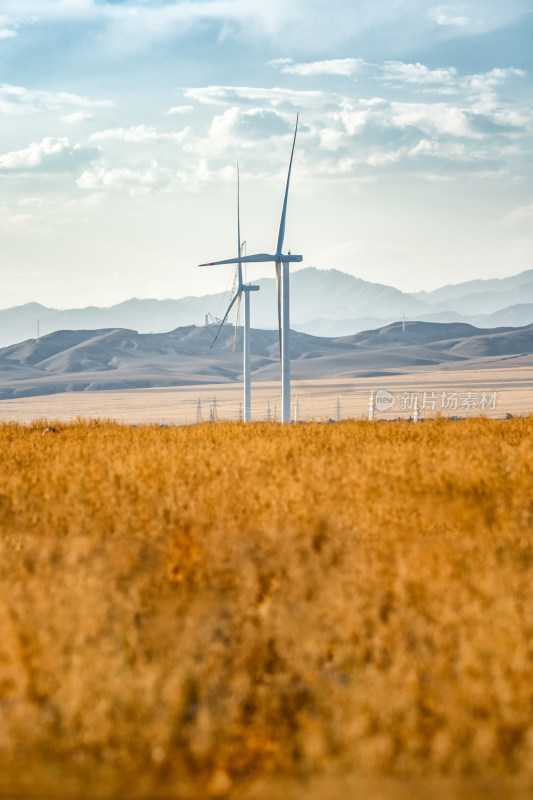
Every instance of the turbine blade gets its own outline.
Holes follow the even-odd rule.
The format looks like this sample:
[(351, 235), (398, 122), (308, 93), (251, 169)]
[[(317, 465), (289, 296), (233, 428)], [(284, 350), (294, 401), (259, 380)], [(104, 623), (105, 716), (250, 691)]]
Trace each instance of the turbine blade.
[(212, 349), (217, 340), (221, 330), (223, 327), (226, 321), (233, 306), (241, 293), (239, 290), (234, 296), (230, 303), (217, 331), (216, 335), (210, 347)]
[(284, 238), (288, 195), (291, 172), (293, 158), (298, 125), (298, 114), (297, 116), (296, 123), (290, 160), (286, 185), (284, 200), (277, 243), (276, 254), (279, 257), (282, 252)]
[[(240, 180), (239, 165), (237, 161), (237, 222), (238, 244), (237, 255), (240, 259), (241, 255), (241, 243), (240, 220)], [(239, 260), (238, 265), (238, 276), (239, 288), (243, 285), (242, 275), (242, 264)]]
[(282, 337), (281, 314), (281, 262), (277, 261), (275, 269), (276, 271), (277, 304), (278, 314), (278, 325), (279, 341), (280, 359), (281, 361), (282, 349)]
[(238, 324), (239, 320), (240, 309), (242, 296), (242, 292), (239, 292), (238, 297), (237, 309), (236, 314), (234, 330), (233, 352), (235, 352), (237, 333)]
[[(276, 261), (276, 255), (268, 254), (254, 254), (245, 256), (227, 259), (214, 262), (208, 262), (198, 265), (200, 267), (241, 263), (239, 264), (248, 263), (252, 263)], [(302, 256), (296, 257), (289, 256), (287, 260), (302, 260)]]

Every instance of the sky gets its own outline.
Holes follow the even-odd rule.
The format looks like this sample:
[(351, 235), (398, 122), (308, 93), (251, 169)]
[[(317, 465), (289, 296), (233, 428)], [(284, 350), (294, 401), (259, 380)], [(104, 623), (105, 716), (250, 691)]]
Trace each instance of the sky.
[[(99, 0), (0, 0), (0, 263), (3, 308), (34, 301), (58, 308), (115, 304), (131, 297), (162, 298), (213, 293), (231, 287), (232, 267), (197, 268), (199, 263), (236, 255), (236, 162), (240, 169), (242, 235), (248, 252), (274, 252), (296, 114), (299, 122), (288, 207), (285, 247), (304, 256), (301, 267), (337, 268), (363, 279), (415, 291), (477, 278), (504, 277), (533, 267), (533, 0), (481, 0), (436, 4), (428, 0)], [(271, 275), (273, 267), (269, 264), (249, 268), (248, 280)]]

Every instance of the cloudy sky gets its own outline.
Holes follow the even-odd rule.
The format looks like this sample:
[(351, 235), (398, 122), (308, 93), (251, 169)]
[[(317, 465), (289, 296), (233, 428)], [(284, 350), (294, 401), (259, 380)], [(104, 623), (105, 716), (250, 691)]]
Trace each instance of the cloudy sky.
[[(286, 247), (304, 256), (303, 266), (335, 267), (366, 279), (413, 291), (474, 278), (505, 276), (533, 267), (532, 101), (533, 39), (533, 0), (471, 0), (433, 5), (429, 0), (149, 0), (0, 0), (0, 213), (2, 308), (35, 300), (52, 306), (108, 305), (132, 297), (177, 297), (223, 290), (231, 280), (231, 268), (197, 269), (198, 262), (232, 256), (236, 249), (236, 160), (241, 169), (241, 224), (248, 252), (274, 250), (296, 112), (301, 114), (287, 218)], [(268, 264), (249, 274), (250, 279), (270, 273)]]

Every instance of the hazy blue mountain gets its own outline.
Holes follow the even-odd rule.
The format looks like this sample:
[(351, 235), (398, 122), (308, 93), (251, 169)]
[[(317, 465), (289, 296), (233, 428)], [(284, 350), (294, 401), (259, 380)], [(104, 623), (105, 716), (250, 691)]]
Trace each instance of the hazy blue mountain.
[(291, 276), (291, 313), (295, 322), (306, 322), (317, 317), (340, 319), (351, 317), (401, 318), (403, 313), (412, 316), (423, 312), (427, 307), (425, 303), (410, 295), (392, 287), (359, 279), (335, 269), (323, 270), (309, 268), (294, 272)]
[[(37, 336), (37, 320), (39, 320), (41, 335), (64, 329), (97, 329), (123, 327), (146, 333), (168, 331), (180, 326), (203, 324), (207, 312), (218, 318), (224, 315), (229, 299), (223, 292), (199, 297), (190, 296), (178, 299), (156, 300), (152, 299), (142, 300), (134, 298), (108, 308), (90, 307), (64, 310), (48, 308), (36, 303), (0, 311), (0, 347)], [(296, 325), (306, 323), (318, 316), (335, 319), (346, 318), (372, 317), (378, 320), (400, 318), (403, 312), (409, 315), (420, 313), (426, 308), (424, 303), (395, 288), (362, 280), (336, 270), (320, 270), (313, 268), (305, 268), (291, 274), (291, 320)], [(274, 277), (256, 281), (262, 290), (254, 294), (252, 301), (252, 325), (258, 328), (277, 328), (276, 286)]]
[[(520, 327), (533, 323), (533, 303), (521, 303), (500, 309), (490, 314), (477, 314), (472, 316), (449, 310), (420, 314), (415, 318), (420, 321), (445, 323), (460, 322), (483, 328), (492, 328), (504, 326), (511, 327)], [(398, 321), (398, 317), (394, 318), (360, 317), (362, 318), (336, 319), (317, 318), (303, 324), (294, 324), (294, 329), (314, 335), (338, 337), (356, 333), (372, 328), (377, 328)], [(406, 321), (410, 317), (406, 315)]]
[[(414, 319), (431, 322), (461, 322), (490, 327), (502, 325), (517, 326), (533, 323), (533, 269), (505, 279), (478, 280), (412, 295), (392, 287), (359, 279), (335, 269), (321, 270), (311, 267), (291, 272), (291, 322), (294, 329), (311, 335), (326, 336), (343, 336), (367, 329), (381, 327), (395, 321)], [(32, 303), (0, 311), (0, 347), (36, 337), (38, 319), (41, 336), (59, 330), (91, 330), (125, 328), (144, 333), (163, 332), (190, 325), (202, 325), (206, 314), (223, 317), (230, 298), (224, 292), (202, 296), (162, 300), (133, 298), (107, 308), (91, 307), (72, 309), (55, 309)], [(272, 330), (277, 327), (276, 285), (273, 277), (256, 281), (261, 288), (252, 298), (252, 327)]]
[(533, 280), (514, 289), (471, 293), (442, 302), (433, 306), (434, 311), (455, 312), (472, 316), (483, 314), (489, 315), (503, 308), (522, 303), (533, 303)]
[[(39, 319), (41, 336), (55, 331), (68, 329), (91, 330), (120, 327), (130, 328), (143, 332), (159, 332), (173, 329), (179, 324), (199, 324), (204, 318), (204, 311), (216, 310), (220, 301), (224, 300), (224, 295), (218, 294), (198, 298), (194, 297), (162, 300), (150, 299), (142, 300), (134, 298), (109, 307), (90, 307), (60, 310), (32, 304), (19, 307), (23, 312), (18, 318), (16, 309), (0, 310), (0, 343), (5, 345), (6, 341), (14, 342), (37, 335), (37, 319)], [(13, 336), (24, 330), (25, 336)]]
[(480, 327), (493, 327), (505, 325), (515, 327), (525, 326), (533, 322), (533, 303), (519, 303), (499, 310), (490, 314), (476, 317), (473, 322)]
[(313, 335), (331, 337), (335, 337), (346, 336), (361, 331), (386, 325), (397, 320), (393, 318), (362, 317), (343, 319), (331, 319), (319, 317), (304, 323), (294, 324), (291, 327), (296, 330)]
[(33, 302), (22, 305), (0, 310), (0, 346), (37, 336), (37, 321), (42, 320), (55, 311), (36, 302)]
[[(426, 304), (435, 305), (440, 305), (445, 302), (473, 294), (509, 292), (518, 289), (522, 286), (533, 283), (533, 268), (508, 277), (499, 279), (478, 279), (460, 283), (447, 285), (429, 292), (421, 291), (412, 295)], [(510, 303), (503, 303), (500, 307)]]
[(482, 328), (492, 328), (504, 326), (511, 327), (521, 327), (533, 323), (533, 303), (519, 303), (499, 309), (489, 314), (462, 314), (457, 311), (450, 310), (444, 311), (435, 311), (431, 313), (426, 313), (419, 316), (419, 320), (431, 322), (462, 322)]

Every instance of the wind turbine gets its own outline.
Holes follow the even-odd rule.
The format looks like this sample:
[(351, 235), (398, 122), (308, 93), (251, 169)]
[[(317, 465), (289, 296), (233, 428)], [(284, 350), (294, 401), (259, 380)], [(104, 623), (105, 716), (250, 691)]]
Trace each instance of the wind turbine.
[(251, 379), (250, 356), (250, 292), (259, 290), (260, 286), (244, 283), (242, 271), (242, 251), (240, 227), (240, 182), (239, 167), (237, 163), (237, 209), (238, 259), (227, 261), (215, 262), (211, 265), (230, 263), (237, 263), (237, 288), (217, 331), (216, 335), (211, 347), (213, 347), (224, 324), (234, 304), (238, 299), (239, 307), (242, 295), (244, 294), (244, 340), (243, 347), (244, 351), (243, 360), (244, 396), (244, 421), (248, 423), (251, 419)]
[[(297, 115), (283, 204), (275, 254), (257, 254), (241, 256), (240, 251), (237, 258), (199, 265), (204, 266), (237, 263), (240, 269), (243, 263), (275, 262), (276, 274), (281, 363), (282, 403), (282, 423), (290, 423), (290, 351), (289, 347), (290, 329), (289, 264), (293, 262), (302, 262), (303, 255), (283, 254), (282, 250), (284, 241), (288, 195), (292, 164), (298, 127), (298, 115)], [(229, 306), (225, 320), (239, 293), (238, 291)]]

